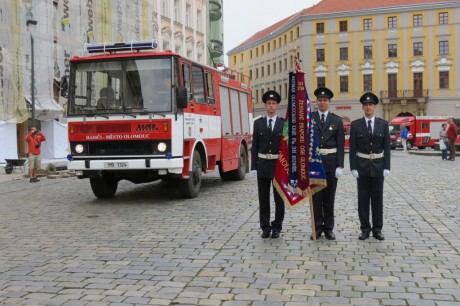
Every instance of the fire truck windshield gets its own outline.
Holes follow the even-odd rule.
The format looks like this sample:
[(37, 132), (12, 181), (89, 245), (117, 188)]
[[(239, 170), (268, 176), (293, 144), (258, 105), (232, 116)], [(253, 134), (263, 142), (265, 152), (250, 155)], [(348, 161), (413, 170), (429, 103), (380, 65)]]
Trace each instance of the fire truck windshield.
[(136, 113), (144, 113), (148, 112), (163, 113), (172, 111), (173, 83), (172, 58), (160, 58), (150, 59), (124, 59), (103, 61), (99, 60), (90, 62), (78, 62), (72, 63), (71, 70), (68, 115), (96, 115)]
[(401, 126), (398, 124), (389, 124), (389, 131), (390, 135), (399, 135), (401, 132)]

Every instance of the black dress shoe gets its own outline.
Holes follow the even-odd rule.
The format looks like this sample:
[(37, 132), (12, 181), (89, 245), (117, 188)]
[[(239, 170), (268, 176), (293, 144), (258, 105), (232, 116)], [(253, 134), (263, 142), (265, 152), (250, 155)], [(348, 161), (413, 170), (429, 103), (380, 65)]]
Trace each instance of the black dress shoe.
[(334, 231), (326, 231), (325, 233), (325, 237), (329, 240), (335, 240), (336, 238), (334, 233), (332, 232)]
[(381, 240), (379, 241), (385, 240), (385, 238), (381, 232), (375, 232), (377, 233), (373, 233), (373, 237), (378, 240)]
[(280, 231), (278, 230), (273, 230), (272, 233), (271, 238), (279, 238), (280, 234)]
[(361, 232), (361, 233), (358, 238), (360, 240), (364, 240), (368, 238), (369, 238), (370, 235), (369, 232)]
[(260, 236), (265, 239), (270, 237), (270, 231), (263, 231), (262, 235)]
[[(322, 232), (316, 232), (316, 240), (320, 239), (322, 234)], [(313, 238), (313, 234), (310, 235), (310, 240), (315, 240)]]

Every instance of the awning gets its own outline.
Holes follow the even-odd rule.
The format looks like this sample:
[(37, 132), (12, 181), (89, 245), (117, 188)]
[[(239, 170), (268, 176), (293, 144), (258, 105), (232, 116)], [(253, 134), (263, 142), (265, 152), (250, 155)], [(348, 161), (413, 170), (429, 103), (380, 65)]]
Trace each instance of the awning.
[[(65, 111), (54, 99), (42, 97), (35, 97), (35, 119), (42, 121), (48, 121), (58, 119), (60, 115)], [(24, 96), (30, 108), (32, 107), (31, 98), (26, 96)]]

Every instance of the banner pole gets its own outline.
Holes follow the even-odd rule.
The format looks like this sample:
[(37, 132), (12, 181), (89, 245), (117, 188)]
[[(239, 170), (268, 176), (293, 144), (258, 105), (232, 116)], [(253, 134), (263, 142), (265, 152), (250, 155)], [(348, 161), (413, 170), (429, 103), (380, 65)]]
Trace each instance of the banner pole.
[(312, 195), (313, 197), (311, 190), (309, 193), (309, 199), (310, 213), (311, 217), (312, 233), (313, 240), (317, 241), (316, 236), (316, 230), (314, 214), (313, 202)]

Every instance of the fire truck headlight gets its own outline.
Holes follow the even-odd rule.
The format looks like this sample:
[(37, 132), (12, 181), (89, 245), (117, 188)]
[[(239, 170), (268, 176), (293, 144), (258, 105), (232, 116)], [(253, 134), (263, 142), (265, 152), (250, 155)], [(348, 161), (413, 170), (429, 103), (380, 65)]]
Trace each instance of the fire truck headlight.
[(162, 142), (161, 142), (159, 143), (158, 143), (157, 147), (158, 151), (162, 153), (166, 151), (167, 147), (166, 143)]
[(84, 149), (84, 146), (81, 144), (77, 144), (75, 147), (75, 152), (79, 154), (83, 153)]

